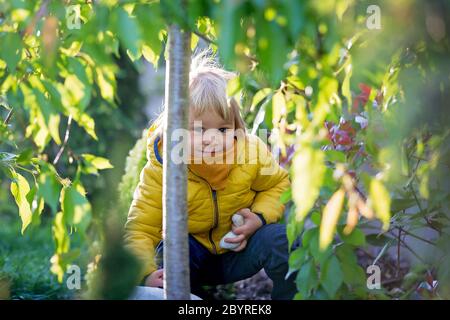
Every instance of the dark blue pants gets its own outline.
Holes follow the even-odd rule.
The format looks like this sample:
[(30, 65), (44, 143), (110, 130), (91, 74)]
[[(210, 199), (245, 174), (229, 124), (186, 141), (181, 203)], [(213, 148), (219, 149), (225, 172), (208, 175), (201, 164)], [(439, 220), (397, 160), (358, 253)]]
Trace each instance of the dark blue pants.
[[(237, 252), (229, 251), (223, 254), (215, 255), (211, 253), (191, 235), (189, 235), (190, 267), (190, 272), (191, 292), (200, 295), (202, 285), (214, 285), (231, 283), (251, 277), (263, 268), (269, 277), (273, 282), (272, 299), (277, 299), (288, 300), (293, 298), (296, 292), (295, 276), (291, 275), (286, 281), (285, 276), (288, 271), (288, 243), (286, 235), (286, 227), (282, 224), (270, 224), (260, 227), (249, 239), (246, 247), (243, 251)], [(163, 267), (162, 260), (163, 243), (161, 240), (156, 249), (156, 255), (160, 269)]]

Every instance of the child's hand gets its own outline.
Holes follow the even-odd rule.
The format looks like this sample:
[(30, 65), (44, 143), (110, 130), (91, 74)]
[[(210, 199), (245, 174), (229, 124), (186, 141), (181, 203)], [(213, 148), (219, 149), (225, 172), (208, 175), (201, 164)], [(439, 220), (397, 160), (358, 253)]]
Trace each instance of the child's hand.
[(158, 269), (149, 275), (145, 280), (145, 286), (152, 287), (163, 287), (163, 270), (165, 269)]
[(237, 252), (241, 251), (245, 248), (247, 243), (247, 239), (258, 229), (262, 226), (262, 222), (260, 218), (248, 208), (244, 208), (236, 212), (244, 217), (244, 224), (239, 227), (232, 226), (232, 230), (237, 236), (234, 238), (225, 238), (224, 241), (230, 243), (241, 243), (237, 248), (230, 250)]

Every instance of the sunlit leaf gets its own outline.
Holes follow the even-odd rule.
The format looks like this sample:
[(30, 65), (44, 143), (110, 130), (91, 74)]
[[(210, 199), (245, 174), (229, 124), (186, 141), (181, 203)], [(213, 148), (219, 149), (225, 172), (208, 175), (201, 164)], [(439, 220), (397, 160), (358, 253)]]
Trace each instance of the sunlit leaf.
[(352, 105), (352, 97), (350, 89), (350, 80), (352, 76), (352, 61), (349, 57), (345, 64), (344, 71), (345, 69), (345, 76), (343, 81), (341, 91), (342, 89), (342, 94), (347, 100), (348, 110), (350, 110)]
[(390, 209), (391, 199), (388, 191), (381, 181), (377, 179), (372, 179), (370, 183), (370, 197), (372, 205), (375, 211), (376, 217), (382, 221), (383, 225), (383, 230), (387, 231), (389, 227), (390, 221)]
[(101, 157), (95, 156), (91, 154), (82, 154), (82, 156), (86, 163), (86, 169), (88, 173), (97, 174), (98, 174), (98, 170), (102, 170), (112, 168), (114, 167), (111, 164), (108, 159)]
[(321, 250), (326, 249), (332, 241), (335, 231), (338, 220), (341, 213), (344, 201), (345, 193), (344, 189), (340, 189), (335, 192), (326, 205), (323, 211), (322, 222), (320, 228), (320, 234), (319, 245)]
[(56, 248), (56, 252), (50, 260), (51, 264), (52, 264), (50, 269), (52, 273), (56, 274), (60, 283), (61, 283), (66, 270), (65, 269), (66, 265), (62, 256), (65, 253), (69, 251), (70, 245), (70, 240), (65, 222), (64, 216), (64, 212), (58, 212), (55, 217), (53, 223), (52, 230), (53, 236), (55, 243)]
[(275, 126), (279, 122), (281, 115), (286, 113), (286, 103), (285, 98), (282, 92), (278, 91), (273, 95), (272, 100), (272, 122)]
[(159, 57), (153, 50), (152, 48), (146, 45), (143, 45), (142, 48), (142, 54), (146, 60), (154, 65), (156, 69), (158, 63)]
[(353, 2), (353, 0), (337, 0), (336, 3), (336, 14), (339, 20), (342, 20), (342, 18), (344, 14), (348, 8)]
[(61, 198), (60, 200), (64, 215), (64, 220), (68, 225), (72, 225), (77, 227), (81, 230), (85, 231), (91, 219), (91, 206), (89, 202), (85, 196), (85, 192), (83, 188), (79, 184), (75, 184), (64, 188), (61, 193)]
[(99, 87), (102, 98), (110, 102), (113, 102), (115, 89), (116, 84), (113, 71), (107, 69), (106, 67), (102, 68), (97, 67), (95, 70), (96, 70), (96, 80)]
[(43, 94), (36, 89), (34, 89), (33, 92), (35, 94), (37, 102), (45, 122), (44, 124), (47, 128), (48, 131), (53, 139), (57, 144), (61, 144), (61, 141), (59, 133), (60, 115), (50, 102)]
[(14, 198), (19, 210), (19, 214), (22, 221), (22, 225), (21, 232), (23, 234), (25, 230), (30, 223), (32, 218), (32, 213), (30, 205), (26, 197), (30, 189), (29, 185), (27, 181), (23, 176), (18, 173), (14, 173), (15, 178), (11, 183), (10, 190)]

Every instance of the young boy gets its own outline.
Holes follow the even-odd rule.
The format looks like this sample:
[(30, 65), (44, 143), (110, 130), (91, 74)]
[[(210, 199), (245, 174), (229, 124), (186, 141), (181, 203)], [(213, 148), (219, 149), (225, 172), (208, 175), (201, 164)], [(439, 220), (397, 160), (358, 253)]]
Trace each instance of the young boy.
[[(285, 278), (288, 270), (288, 246), (285, 225), (276, 223), (281, 219), (284, 207), (280, 202), (280, 196), (290, 185), (287, 172), (279, 166), (263, 141), (257, 137), (246, 133), (244, 122), (239, 113), (239, 108), (235, 99), (227, 99), (226, 90), (227, 82), (234, 74), (223, 70), (208, 54), (202, 53), (193, 59), (189, 85), (190, 95), (190, 113), (189, 130), (191, 153), (200, 158), (200, 162), (190, 158), (188, 164), (188, 223), (190, 262), (191, 291), (201, 296), (201, 286), (230, 283), (250, 277), (263, 268), (273, 282), (272, 299), (292, 299), (296, 292), (294, 277)], [(161, 137), (164, 112), (153, 124), (148, 139), (147, 162), (140, 176), (140, 181), (135, 191), (125, 227), (125, 244), (141, 260), (143, 268), (140, 276), (145, 286), (163, 287), (163, 264), (155, 262), (155, 246), (157, 257), (162, 255), (162, 155)], [(234, 249), (225, 249), (220, 246), (220, 241), (231, 229), (237, 236), (233, 238), (226, 238), (224, 242), (237, 245)], [(243, 217), (243, 225), (239, 227), (233, 226), (231, 217), (236, 213)]]

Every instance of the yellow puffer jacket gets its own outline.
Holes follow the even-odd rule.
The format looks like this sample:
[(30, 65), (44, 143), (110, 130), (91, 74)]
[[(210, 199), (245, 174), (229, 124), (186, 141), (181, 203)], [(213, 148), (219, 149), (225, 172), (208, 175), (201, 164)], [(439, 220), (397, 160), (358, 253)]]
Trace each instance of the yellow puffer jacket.
[[(220, 240), (231, 228), (231, 216), (241, 208), (250, 208), (253, 212), (262, 214), (267, 224), (277, 222), (281, 219), (284, 207), (280, 202), (280, 196), (288, 188), (290, 183), (286, 170), (280, 167), (263, 141), (256, 136), (247, 134), (245, 139), (238, 139), (237, 148), (237, 162), (229, 174), (226, 188), (218, 191), (212, 190), (206, 181), (188, 170), (188, 232), (193, 236), (213, 254), (222, 254), (228, 250), (219, 247)], [(140, 280), (157, 269), (154, 259), (154, 251), (156, 246), (162, 238), (162, 169), (161, 148), (158, 136), (149, 136), (147, 144), (147, 162), (140, 175), (140, 181), (135, 191), (125, 226), (125, 246), (131, 250), (139, 259), (143, 265)]]

